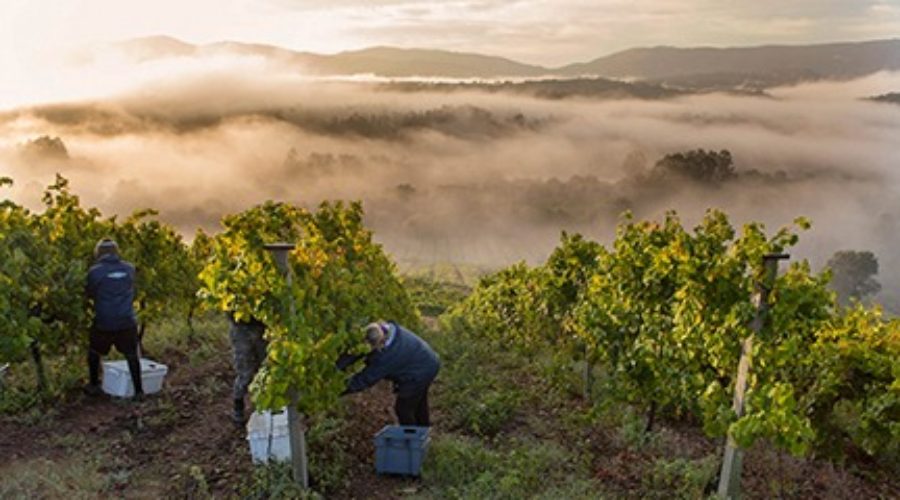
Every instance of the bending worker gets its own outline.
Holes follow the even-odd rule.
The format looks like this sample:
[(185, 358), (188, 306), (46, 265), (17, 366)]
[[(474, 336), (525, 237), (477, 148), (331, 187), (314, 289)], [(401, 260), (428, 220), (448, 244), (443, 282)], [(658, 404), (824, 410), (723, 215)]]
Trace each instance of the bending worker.
[(118, 244), (109, 238), (99, 241), (94, 250), (96, 262), (88, 272), (86, 292), (89, 298), (93, 301), (94, 315), (90, 334), (88, 360), (90, 380), (84, 391), (90, 395), (98, 395), (102, 393), (100, 386), (100, 370), (101, 356), (109, 354), (112, 345), (126, 357), (134, 389), (134, 400), (139, 402), (143, 397), (141, 370), (138, 352), (138, 341), (136, 316), (133, 308), (135, 273), (134, 266), (120, 258)]
[(236, 426), (241, 427), (246, 423), (245, 400), (249, 386), (267, 356), (267, 342), (265, 338), (265, 325), (254, 317), (245, 322), (240, 322), (235, 319), (233, 314), (228, 314), (230, 326), (229, 331), (233, 353), (233, 361), (236, 374), (233, 386), (233, 404), (232, 421)]
[[(400, 425), (423, 426), (430, 426), (428, 399), (428, 390), (440, 368), (440, 362), (436, 354), (426, 342), (412, 332), (393, 322), (376, 322), (367, 326), (365, 331), (366, 339), (372, 350), (366, 358), (366, 367), (350, 378), (345, 394), (363, 391), (383, 379), (391, 380), (396, 398), (394, 409)], [(344, 369), (356, 359), (344, 358), (339, 363), (339, 368)]]

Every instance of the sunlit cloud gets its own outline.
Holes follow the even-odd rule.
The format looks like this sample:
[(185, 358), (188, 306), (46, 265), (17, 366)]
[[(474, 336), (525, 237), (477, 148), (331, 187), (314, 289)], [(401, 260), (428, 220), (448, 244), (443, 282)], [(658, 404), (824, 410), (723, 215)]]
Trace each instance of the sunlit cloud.
[(779, 43), (801, 43), (896, 36), (900, 17), (900, 0), (808, 0), (747, 2), (742, 0), (380, 0), (229, 0), (161, 0), (153, 2), (113, 0), (5, 0), (0, 6), (1, 38), (5, 52), (50, 53), (80, 45), (134, 37), (165, 34), (199, 44), (229, 39), (282, 45), (293, 49), (331, 52), (373, 45), (406, 45), (476, 51), (523, 59), (527, 62), (555, 65), (591, 59), (627, 47), (653, 45), (723, 45)]

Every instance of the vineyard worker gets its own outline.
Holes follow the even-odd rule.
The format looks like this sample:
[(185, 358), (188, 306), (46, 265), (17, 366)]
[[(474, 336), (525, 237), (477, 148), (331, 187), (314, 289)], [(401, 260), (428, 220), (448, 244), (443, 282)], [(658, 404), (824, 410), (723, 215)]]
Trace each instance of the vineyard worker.
[(363, 391), (384, 378), (393, 382), (393, 388), (396, 398), (394, 409), (400, 425), (430, 426), (428, 399), (428, 391), (440, 368), (440, 362), (436, 354), (426, 342), (412, 332), (393, 322), (376, 322), (367, 326), (365, 331), (366, 339), (372, 350), (366, 358), (366, 367), (350, 379), (345, 394)]
[(98, 242), (94, 251), (95, 263), (88, 271), (86, 294), (93, 302), (94, 316), (90, 334), (88, 358), (90, 381), (84, 390), (90, 395), (99, 395), (101, 392), (99, 379), (101, 356), (109, 353), (111, 346), (115, 346), (126, 358), (135, 391), (134, 400), (139, 402), (143, 397), (143, 391), (138, 349), (137, 323), (133, 303), (135, 292), (135, 267), (120, 258), (118, 245), (113, 240), (106, 238)]
[(249, 386), (266, 357), (267, 344), (264, 337), (265, 325), (254, 318), (246, 322), (240, 322), (236, 321), (233, 314), (228, 314), (230, 325), (229, 333), (233, 351), (233, 359), (236, 375), (233, 386), (233, 406), (232, 419), (235, 425), (242, 426), (246, 422), (245, 407), (245, 396), (247, 395)]

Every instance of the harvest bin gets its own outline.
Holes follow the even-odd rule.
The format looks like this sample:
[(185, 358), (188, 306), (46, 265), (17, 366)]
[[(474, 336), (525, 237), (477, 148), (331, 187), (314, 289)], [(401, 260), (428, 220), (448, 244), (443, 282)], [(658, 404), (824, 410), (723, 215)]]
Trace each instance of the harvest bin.
[(290, 442), (287, 417), (287, 409), (283, 408), (280, 412), (274, 413), (270, 411), (254, 412), (247, 423), (247, 439), (249, 443), (253, 463), (264, 463), (270, 460), (281, 461), (286, 461), (291, 459)]
[(422, 465), (430, 440), (429, 435), (430, 427), (388, 425), (375, 435), (376, 457), (375, 465), (377, 474), (395, 474), (416, 476), (420, 475)]
[[(134, 395), (134, 389), (129, 369), (126, 360), (103, 362), (103, 375), (102, 390), (109, 395), (120, 397), (130, 397)], [(140, 360), (143, 390), (146, 395), (161, 391), (164, 378), (168, 371), (167, 366), (142, 357)]]

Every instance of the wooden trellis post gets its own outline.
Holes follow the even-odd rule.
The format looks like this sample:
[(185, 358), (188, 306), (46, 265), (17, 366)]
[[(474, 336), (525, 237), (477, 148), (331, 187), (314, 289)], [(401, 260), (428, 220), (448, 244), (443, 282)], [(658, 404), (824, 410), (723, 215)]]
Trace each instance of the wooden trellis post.
[[(751, 362), (754, 336), (761, 332), (769, 309), (768, 296), (777, 273), (778, 261), (788, 259), (790, 255), (784, 254), (768, 254), (763, 257), (764, 274), (761, 280), (757, 281), (754, 294), (752, 299), (756, 308), (756, 313), (750, 326), (752, 333), (742, 341), (742, 351), (738, 367), (733, 404), (733, 409), (739, 419), (743, 415), (744, 407), (744, 399)], [(728, 435), (727, 441), (719, 479), (718, 496), (725, 499), (739, 499), (741, 495), (740, 482), (741, 478), (743, 450), (738, 447), (732, 436)]]
[[(309, 489), (308, 460), (302, 415), (298, 412), (299, 394), (297, 388), (292, 385), (289, 390), (290, 403), (287, 409), (289, 440), (291, 455), (293, 479), (305, 489)], [(292, 270), (288, 264), (288, 254), (296, 245), (288, 243), (264, 244), (264, 248), (272, 253), (280, 270), (284, 274), (289, 289), (291, 289), (293, 282)], [(293, 298), (290, 302), (290, 309), (291, 319), (296, 314)]]

